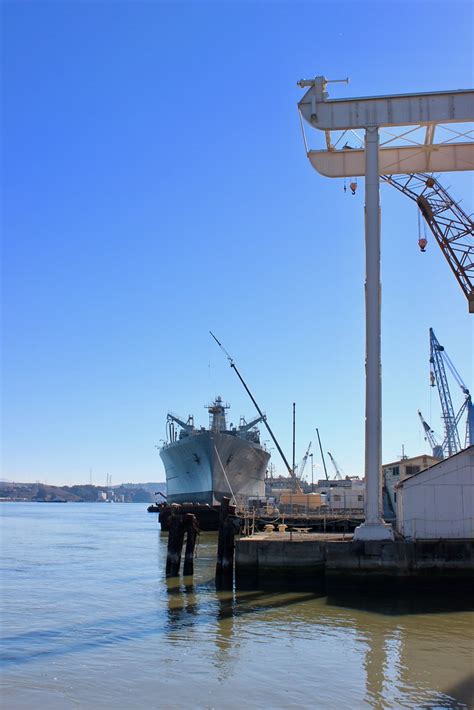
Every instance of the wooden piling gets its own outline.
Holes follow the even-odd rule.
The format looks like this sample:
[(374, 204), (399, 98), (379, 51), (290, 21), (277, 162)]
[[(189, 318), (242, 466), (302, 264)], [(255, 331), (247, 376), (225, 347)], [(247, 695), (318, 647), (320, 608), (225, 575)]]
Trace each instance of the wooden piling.
[(217, 549), (216, 572), (215, 576), (217, 581), (221, 577), (222, 573), (223, 542), (223, 524), (228, 514), (228, 510), (230, 502), (229, 498), (224, 496), (221, 501), (219, 516), (219, 524), (218, 545)]
[(199, 529), (196, 518), (194, 514), (189, 513), (184, 516), (184, 527), (187, 534), (183, 569), (183, 576), (193, 575), (194, 567), (194, 551), (197, 537), (199, 533)]
[(183, 516), (180, 511), (181, 507), (178, 503), (171, 506), (171, 514), (169, 520), (169, 531), (166, 566), (166, 577), (174, 577), (179, 575), (185, 528), (184, 523)]
[(235, 506), (230, 506), (230, 499), (225, 497), (221, 501), (220, 516), (220, 520), (216, 569), (215, 584), (221, 588), (231, 588), (233, 584), (234, 551), (235, 545), (235, 535), (240, 528), (240, 519), (234, 515), (235, 511)]

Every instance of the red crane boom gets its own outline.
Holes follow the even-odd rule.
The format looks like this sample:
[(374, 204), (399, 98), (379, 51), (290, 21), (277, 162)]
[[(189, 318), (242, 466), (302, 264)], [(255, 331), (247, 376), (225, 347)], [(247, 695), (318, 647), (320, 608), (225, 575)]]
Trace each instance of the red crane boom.
[(433, 234), (468, 301), (470, 313), (474, 313), (474, 224), (472, 220), (432, 175), (421, 173), (416, 173), (409, 175), (390, 175), (382, 176), (383, 180), (393, 186), (416, 202), (422, 214)]

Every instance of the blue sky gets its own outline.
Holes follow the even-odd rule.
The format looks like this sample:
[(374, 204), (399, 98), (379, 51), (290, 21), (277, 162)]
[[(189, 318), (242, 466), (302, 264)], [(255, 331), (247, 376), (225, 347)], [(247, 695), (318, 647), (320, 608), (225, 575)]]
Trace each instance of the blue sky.
[[(231, 419), (253, 414), (252, 404), (207, 331), (213, 330), (236, 360), (289, 457), (291, 453), (291, 408), (297, 405), (297, 460), (319, 428), (325, 450), (330, 450), (346, 473), (363, 474), (364, 442), (363, 180), (355, 197), (343, 193), (342, 181), (319, 177), (305, 157), (296, 108), (302, 93), (295, 81), (321, 74), (331, 78), (351, 77), (351, 85), (329, 85), (331, 97), (466, 88), (472, 85), (472, 5), (452, 1), (448, 21), (445, 2), (290, 2), (63, 2), (3, 2), (3, 346), (3, 478), (67, 483), (88, 481), (91, 467), (95, 483), (129, 481), (164, 480), (164, 471), (155, 445), (164, 437), (167, 410), (207, 423), (205, 405), (218, 393), (232, 404)], [(416, 206), (385, 184), (382, 194), (383, 359), (383, 460), (395, 460), (404, 444), (408, 456), (428, 451), (417, 416), (418, 407), (436, 431), (442, 432), (437, 392), (429, 387), (429, 326), (433, 328), (468, 385), (473, 386), (473, 328), (464, 297), (432, 237), (425, 255), (418, 251)], [(472, 177), (468, 173), (445, 175), (441, 182), (472, 212)], [(455, 407), (463, 398), (453, 383)]]

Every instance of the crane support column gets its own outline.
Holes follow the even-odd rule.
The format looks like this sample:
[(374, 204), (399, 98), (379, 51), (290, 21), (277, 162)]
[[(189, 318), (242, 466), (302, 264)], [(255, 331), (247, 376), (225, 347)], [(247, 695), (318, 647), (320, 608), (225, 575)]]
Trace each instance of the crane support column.
[(377, 126), (368, 126), (365, 131), (365, 245), (366, 267), (365, 298), (366, 320), (366, 399), (365, 422), (365, 481), (366, 485), (365, 522), (355, 530), (354, 539), (393, 539), (393, 529), (383, 521), (382, 512), (381, 477), (381, 415), (382, 411), (381, 388), (381, 292), (380, 269), (380, 232), (379, 157), (379, 132)]
[(379, 135), (377, 127), (368, 127), (365, 132), (365, 248), (366, 270), (365, 295), (366, 323), (366, 391), (365, 414), (365, 469), (366, 491), (366, 524), (375, 524), (380, 522), (379, 510), (380, 492), (379, 474), (381, 467), (381, 295), (380, 268), (380, 213), (378, 163), (378, 151)]
[[(327, 90), (328, 78), (317, 76), (313, 79), (301, 79), (297, 85), (307, 90), (298, 105), (304, 135), (303, 121), (326, 135), (326, 150), (310, 150), (304, 136), (307, 157), (318, 172), (328, 177), (349, 177), (365, 175), (366, 202), (365, 211), (366, 277), (366, 414), (365, 430), (366, 521), (356, 529), (354, 537), (360, 540), (374, 540), (393, 539), (393, 530), (383, 522), (381, 506), (381, 369), (380, 346), (381, 318), (380, 287), (380, 233), (379, 176), (434, 171), (438, 172), (471, 170), (474, 163), (474, 143), (469, 130), (455, 131), (455, 125), (473, 122), (474, 115), (474, 90), (466, 90), (360, 97), (349, 99), (329, 99)], [(341, 149), (337, 148), (346, 132), (365, 130), (365, 150), (355, 150), (347, 142)], [(454, 143), (451, 138), (435, 145), (432, 140), (436, 126), (450, 123), (449, 132), (462, 140)], [(408, 126), (428, 127), (428, 139), (422, 143), (409, 139), (409, 147), (405, 140)], [(379, 128), (398, 128), (398, 136), (392, 136), (379, 148)], [(331, 132), (336, 133), (334, 141)]]

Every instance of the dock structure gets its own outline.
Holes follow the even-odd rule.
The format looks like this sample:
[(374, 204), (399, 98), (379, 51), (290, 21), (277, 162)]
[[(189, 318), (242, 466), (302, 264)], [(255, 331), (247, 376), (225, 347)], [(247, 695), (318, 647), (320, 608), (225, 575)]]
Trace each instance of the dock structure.
[(236, 543), (236, 584), (243, 587), (292, 586), (301, 582), (306, 588), (330, 584), (344, 585), (405, 582), (431, 582), (443, 580), (457, 580), (473, 585), (474, 576), (474, 539), (456, 540), (389, 540), (367, 541), (355, 540), (352, 535), (301, 533), (259, 533), (253, 536), (239, 539)]
[(396, 538), (392, 540), (361, 540), (349, 533), (337, 534), (306, 533), (276, 530), (269, 525), (269, 532), (256, 534), (236, 541), (236, 584), (260, 586), (301, 582), (306, 586), (317, 586), (338, 583), (349, 586), (359, 583), (374, 585), (379, 579), (392, 585), (396, 582), (426, 582), (436, 584), (446, 580), (459, 580), (474, 587), (474, 445), (457, 454), (407, 476), (396, 485), (397, 503)]

